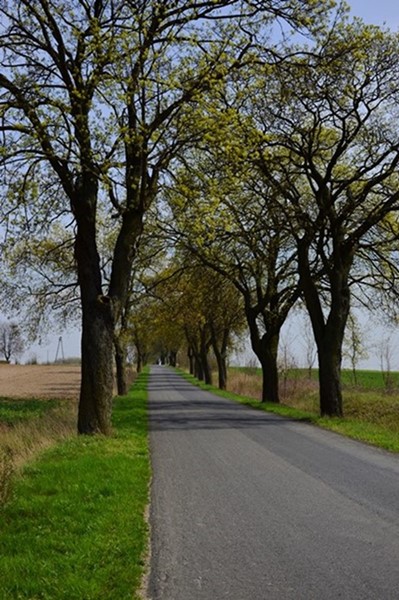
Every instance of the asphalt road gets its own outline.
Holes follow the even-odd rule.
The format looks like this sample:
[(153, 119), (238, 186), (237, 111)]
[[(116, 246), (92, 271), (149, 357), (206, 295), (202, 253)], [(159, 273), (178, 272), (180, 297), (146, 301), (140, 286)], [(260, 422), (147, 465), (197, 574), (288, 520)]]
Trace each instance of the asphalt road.
[(198, 390), (167, 368), (153, 367), (150, 382), (150, 418), (153, 477), (150, 521), (152, 530), (152, 554), (148, 596), (153, 600), (312, 600), (399, 600), (399, 458), (329, 432), (247, 408)]

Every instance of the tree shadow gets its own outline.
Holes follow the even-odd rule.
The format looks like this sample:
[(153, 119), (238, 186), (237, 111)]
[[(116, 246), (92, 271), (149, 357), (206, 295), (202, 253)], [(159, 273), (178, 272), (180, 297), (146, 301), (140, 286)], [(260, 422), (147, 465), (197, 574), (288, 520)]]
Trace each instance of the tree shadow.
[[(273, 426), (283, 426), (296, 420), (284, 418), (268, 413), (252, 409), (198, 388), (172, 372), (165, 374), (151, 373), (148, 389), (149, 393), (150, 425), (150, 431), (225, 429), (240, 429), (257, 428)], [(177, 392), (177, 398), (173, 397), (174, 392)]]

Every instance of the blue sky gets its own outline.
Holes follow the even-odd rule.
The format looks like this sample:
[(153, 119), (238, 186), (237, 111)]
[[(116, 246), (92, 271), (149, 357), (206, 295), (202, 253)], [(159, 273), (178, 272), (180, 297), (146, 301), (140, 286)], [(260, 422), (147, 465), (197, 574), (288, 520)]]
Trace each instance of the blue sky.
[(395, 31), (399, 29), (399, 4), (398, 0), (347, 0), (347, 2), (351, 8), (351, 14), (354, 16), (360, 16), (368, 23), (379, 25), (385, 24)]
[[(380, 25), (384, 24), (395, 31), (399, 30), (399, 0), (346, 0), (351, 8), (351, 15), (363, 18), (365, 22)], [(29, 358), (35, 355), (42, 361), (53, 361), (55, 357), (58, 342), (58, 338), (61, 333), (66, 356), (76, 356), (80, 355), (80, 334), (76, 330), (69, 332), (58, 332), (48, 336), (42, 346), (34, 345), (26, 354), (25, 358)], [(366, 366), (372, 367), (376, 367), (375, 364)]]

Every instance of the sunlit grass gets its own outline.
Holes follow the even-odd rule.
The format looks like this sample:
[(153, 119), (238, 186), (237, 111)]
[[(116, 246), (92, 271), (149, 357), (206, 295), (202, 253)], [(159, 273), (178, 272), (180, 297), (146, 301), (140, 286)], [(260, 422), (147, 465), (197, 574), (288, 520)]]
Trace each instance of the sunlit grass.
[(9, 599), (78, 600), (129, 599), (138, 598), (138, 590), (144, 567), (147, 535), (147, 526), (144, 515), (148, 499), (149, 463), (147, 428), (146, 388), (148, 375), (143, 373), (128, 396), (115, 399), (114, 412), (114, 433), (110, 436), (73, 436), (43, 453), (26, 467), (15, 483), (11, 497), (1, 511), (0, 538), (0, 598)]

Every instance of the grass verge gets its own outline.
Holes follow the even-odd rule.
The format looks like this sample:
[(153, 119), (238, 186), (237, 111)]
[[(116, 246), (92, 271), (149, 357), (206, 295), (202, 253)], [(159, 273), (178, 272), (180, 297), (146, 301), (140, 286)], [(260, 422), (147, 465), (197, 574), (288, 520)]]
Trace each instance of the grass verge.
[(0, 422), (6, 425), (12, 426), (18, 423), (27, 421), (45, 415), (48, 411), (57, 407), (61, 404), (59, 400), (31, 399), (12, 399), (0, 397)]
[(205, 384), (183, 370), (177, 369), (185, 379), (203, 389), (253, 408), (297, 420), (305, 421), (354, 439), (371, 444), (389, 451), (399, 453), (399, 435), (396, 428), (390, 429), (387, 425), (382, 422), (376, 422), (368, 421), (364, 414), (358, 418), (350, 416), (343, 418), (339, 418), (321, 417), (313, 412), (282, 404), (277, 405), (272, 403), (261, 403), (260, 401), (245, 395), (239, 395), (229, 391), (223, 391), (209, 385)]
[(11, 499), (1, 508), (0, 541), (0, 599), (81, 600), (138, 599), (147, 541), (147, 527), (144, 515), (148, 499), (148, 485), (150, 472), (147, 427), (147, 385), (148, 373), (144, 372), (137, 379), (128, 395), (115, 400), (113, 417), (114, 431), (112, 436), (74, 437), (46, 451), (25, 469), (15, 483)]

